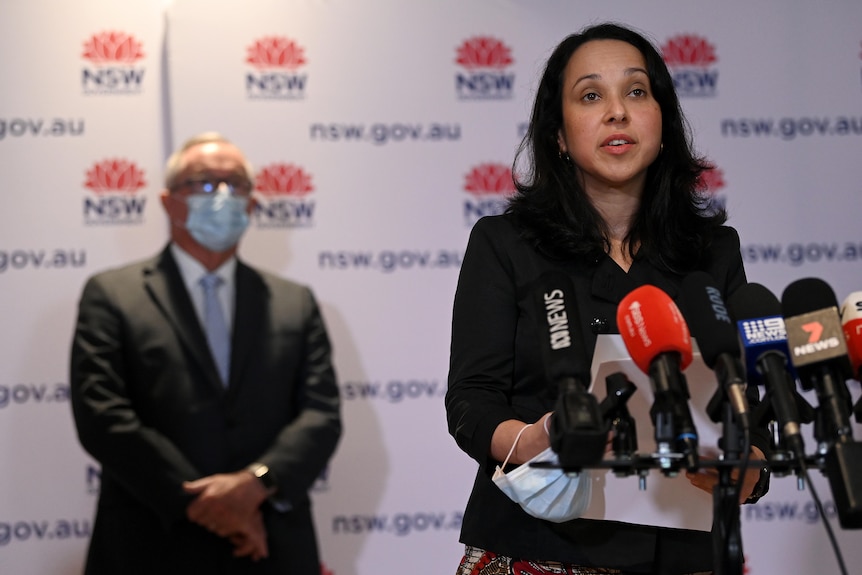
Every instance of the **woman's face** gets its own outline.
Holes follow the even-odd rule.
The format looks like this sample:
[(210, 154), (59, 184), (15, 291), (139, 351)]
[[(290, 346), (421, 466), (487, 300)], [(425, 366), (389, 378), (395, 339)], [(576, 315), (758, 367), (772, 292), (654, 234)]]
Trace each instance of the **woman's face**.
[(659, 104), (653, 96), (644, 58), (638, 49), (628, 43), (617, 40), (593, 40), (582, 45), (571, 56), (564, 72), (562, 100), (563, 125), (558, 136), (559, 149), (569, 155), (581, 174), (586, 192), (600, 192), (609, 188), (621, 189), (639, 194), (643, 191), (647, 170), (660, 152), (662, 133), (662, 118)]

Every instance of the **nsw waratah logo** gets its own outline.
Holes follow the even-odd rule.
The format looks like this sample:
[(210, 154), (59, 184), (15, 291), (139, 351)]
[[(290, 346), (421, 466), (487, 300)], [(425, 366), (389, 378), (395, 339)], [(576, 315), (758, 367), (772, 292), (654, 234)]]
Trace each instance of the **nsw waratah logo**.
[(680, 97), (714, 97), (717, 93), (718, 71), (715, 65), (718, 60), (715, 48), (706, 38), (695, 35), (680, 35), (670, 38), (661, 48), (663, 57), (671, 72), (675, 87)]
[(245, 83), (247, 96), (252, 99), (275, 99), (292, 100), (304, 98), (308, 75), (299, 71), (306, 63), (304, 49), (293, 40), (278, 36), (270, 36), (257, 39), (247, 47), (245, 62), (252, 68), (246, 72)]
[(697, 185), (698, 191), (707, 199), (707, 207), (709, 210), (718, 209), (725, 209), (727, 199), (725, 194), (720, 194), (719, 191), (725, 187), (724, 171), (713, 165), (708, 169), (703, 171), (698, 180)]
[(85, 469), (85, 473), (86, 491), (91, 495), (98, 495), (101, 485), (101, 469), (91, 464), (88, 464)]
[(502, 214), (505, 209), (509, 198), (515, 190), (511, 168), (503, 164), (493, 163), (485, 163), (473, 167), (465, 177), (464, 192), (469, 196), (464, 202), (464, 209), (463, 213), (466, 225), (471, 226), (482, 216)]
[(82, 57), (87, 63), (82, 71), (82, 86), (84, 94), (135, 94), (142, 92), (145, 67), (141, 66), (139, 61), (145, 57), (142, 44), (133, 36), (121, 31), (104, 31), (93, 35), (85, 41)]
[(455, 82), (457, 99), (468, 100), (476, 100), (511, 99), (513, 95), (514, 75), (509, 68), (514, 62), (510, 48), (501, 41), (492, 37), (478, 36), (467, 39), (458, 47), (455, 62), (463, 69), (455, 74)]
[(315, 203), (309, 196), (314, 190), (311, 176), (300, 167), (290, 164), (278, 163), (263, 167), (256, 177), (257, 204), (254, 213), (255, 224), (261, 228), (281, 228), (310, 227), (313, 223)]
[(90, 192), (84, 197), (83, 204), (84, 223), (89, 225), (138, 224), (144, 222), (144, 213), (146, 198), (140, 191), (147, 185), (144, 173), (134, 162), (116, 158), (103, 160), (95, 163), (86, 172), (84, 187)]

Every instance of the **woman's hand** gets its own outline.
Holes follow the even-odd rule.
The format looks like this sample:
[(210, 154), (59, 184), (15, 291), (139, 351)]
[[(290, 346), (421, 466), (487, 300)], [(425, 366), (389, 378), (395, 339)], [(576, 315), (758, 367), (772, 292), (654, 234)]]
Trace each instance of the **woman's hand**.
[[(686, 471), (686, 476), (692, 485), (711, 494), (719, 481), (718, 469), (714, 468), (702, 468), (695, 472)], [(742, 504), (751, 496), (760, 476), (759, 467), (751, 466), (747, 470), (742, 484), (739, 489), (739, 503)], [(752, 447), (750, 461), (766, 460), (766, 456), (758, 447)], [(739, 473), (738, 469), (733, 469), (731, 476), (735, 482), (738, 478)]]
[[(492, 437), (491, 448), (491, 455), (494, 460), (503, 463), (512, 449), (508, 464), (521, 464), (531, 459), (549, 447), (550, 443), (548, 432), (548, 419), (553, 412), (548, 412), (532, 425), (518, 420), (507, 420), (498, 425)], [(515, 446), (516, 438), (520, 432), (521, 434)]]

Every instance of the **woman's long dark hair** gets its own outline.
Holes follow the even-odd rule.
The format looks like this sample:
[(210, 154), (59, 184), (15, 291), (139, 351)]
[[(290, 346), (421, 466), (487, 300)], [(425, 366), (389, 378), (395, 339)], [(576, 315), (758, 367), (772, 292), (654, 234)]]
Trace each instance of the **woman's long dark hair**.
[[(597, 40), (619, 40), (633, 45), (644, 57), (653, 95), (660, 107), (662, 116), (662, 150), (647, 172), (646, 184), (639, 211), (625, 241), (633, 258), (646, 260), (660, 268), (681, 273), (694, 268), (711, 241), (714, 230), (728, 219), (724, 209), (711, 206), (699, 187), (700, 175), (711, 166), (694, 154), (688, 124), (682, 112), (670, 74), (661, 56), (651, 42), (633, 30), (615, 24), (607, 23), (592, 26), (566, 38), (558, 45), (548, 60), (539, 85), (528, 130), (517, 152), (513, 166), (516, 191), (506, 211), (515, 218), (525, 238), (543, 254), (554, 259), (568, 259), (579, 256), (594, 257), (609, 250), (610, 244), (606, 225), (587, 197), (581, 185), (576, 168), (568, 158), (560, 156), (558, 136), (563, 125), (563, 82), (565, 69), (573, 53), (586, 42)], [(526, 173), (517, 173), (520, 161), (526, 153)]]

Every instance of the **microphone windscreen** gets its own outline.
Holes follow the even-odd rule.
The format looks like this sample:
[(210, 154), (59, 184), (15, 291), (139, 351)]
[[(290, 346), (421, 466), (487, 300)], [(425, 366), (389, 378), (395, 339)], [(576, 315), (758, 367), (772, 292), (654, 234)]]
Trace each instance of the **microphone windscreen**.
[(540, 276), (535, 285), (535, 294), (538, 317), (538, 329), (546, 370), (546, 374), (552, 382), (565, 377), (573, 377), (582, 382), (589, 382), (590, 368), (587, 359), (585, 346), (573, 283), (568, 275), (559, 271), (548, 271)]
[(782, 303), (787, 331), (788, 345), (793, 363), (802, 377), (802, 384), (805, 389), (811, 384), (812, 378), (820, 377), (814, 370), (826, 362), (841, 372), (842, 376), (850, 377), (851, 367), (845, 337), (838, 311), (838, 304), (833, 289), (824, 281), (817, 278), (804, 278), (793, 282), (786, 287), (782, 297)]
[[(747, 379), (750, 384), (765, 384), (758, 367), (758, 361), (767, 353), (780, 353), (786, 360), (789, 356), (786, 325), (781, 314), (781, 304), (775, 295), (765, 286), (755, 283), (748, 283), (737, 289), (727, 302), (732, 316), (737, 322), (738, 330), (745, 359)], [(795, 372), (792, 365), (787, 364), (788, 371), (795, 379)]]
[(848, 351), (848, 355), (852, 364), (853, 372), (858, 379), (862, 365), (862, 291), (852, 292), (842, 303), (840, 312), (842, 324)]
[(856, 291), (846, 297), (840, 308), (840, 316), (844, 322), (858, 319), (862, 319), (862, 291)]
[(637, 366), (645, 373), (649, 373), (650, 364), (660, 353), (675, 352), (680, 354), (680, 369), (685, 369), (692, 361), (692, 345), (688, 327), (679, 309), (670, 297), (658, 287), (646, 284), (634, 290), (622, 299), (617, 310), (617, 322), (624, 342), (630, 355)]
[(781, 302), (784, 318), (800, 315), (826, 308), (839, 306), (834, 292), (829, 284), (818, 278), (804, 278), (795, 281), (788, 285), (782, 294)]
[(690, 331), (697, 341), (700, 352), (707, 366), (712, 370), (719, 356), (723, 354), (728, 354), (740, 358), (738, 333), (722, 297), (721, 291), (717, 288), (711, 275), (705, 272), (697, 271), (686, 276), (682, 283), (682, 295), (687, 313), (686, 317)]
[(781, 304), (775, 295), (766, 287), (757, 283), (749, 283), (740, 287), (731, 297), (728, 302), (733, 318), (738, 321), (756, 318), (782, 315)]

